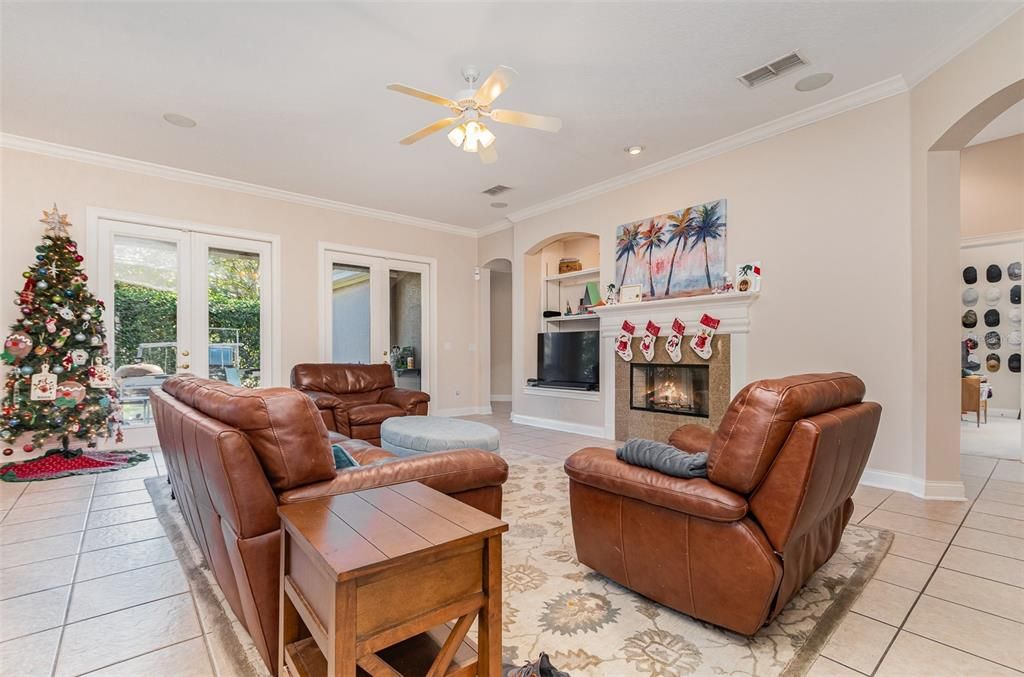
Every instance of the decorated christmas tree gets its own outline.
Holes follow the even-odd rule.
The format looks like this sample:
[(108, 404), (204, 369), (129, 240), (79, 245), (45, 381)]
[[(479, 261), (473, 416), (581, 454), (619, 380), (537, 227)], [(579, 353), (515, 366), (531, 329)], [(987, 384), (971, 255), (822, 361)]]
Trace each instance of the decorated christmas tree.
[(3, 442), (9, 443), (32, 431), (31, 442), (24, 445), (24, 451), (31, 451), (49, 438), (59, 438), (61, 445), (60, 452), (66, 457), (81, 454), (81, 446), (72, 449), (72, 440), (81, 440), (94, 447), (98, 438), (114, 434), (121, 441), (120, 409), (113, 384), (102, 316), (104, 304), (90, 293), (77, 245), (69, 236), (70, 221), (54, 207), (39, 220), (46, 225), (42, 243), (36, 247), (35, 261), (23, 275), (25, 281), (22, 289), (15, 292), (20, 314), (4, 344), (3, 361), (7, 366), (0, 432)]

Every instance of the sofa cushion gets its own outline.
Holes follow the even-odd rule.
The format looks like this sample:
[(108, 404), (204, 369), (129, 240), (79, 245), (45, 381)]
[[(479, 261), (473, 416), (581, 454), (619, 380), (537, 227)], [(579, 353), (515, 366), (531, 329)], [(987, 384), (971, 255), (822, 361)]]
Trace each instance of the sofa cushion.
[(306, 484), (330, 479), (335, 473), (334, 463), (324, 423), (311, 400), (303, 394), (290, 388), (267, 388), (249, 389), (238, 387), (219, 381), (189, 376), (175, 376), (163, 382), (162, 389), (171, 396), (211, 417), (239, 430), (248, 440), (274, 490), (278, 492)]
[(363, 393), (394, 387), (394, 376), (389, 364), (312, 364), (296, 364), (291, 371), (291, 385), (300, 390), (322, 391), (334, 394)]
[(630, 465), (616, 458), (613, 450), (601, 448), (586, 448), (574, 453), (565, 461), (565, 469), (571, 480), (617, 495), (627, 496), (640, 501), (690, 515), (718, 522), (730, 522), (742, 519), (747, 514), (748, 504), (745, 498), (725, 488), (717, 486), (705, 479), (682, 479), (673, 477), (648, 469)]
[(348, 410), (349, 422), (352, 426), (372, 425), (379, 424), (391, 417), (400, 417), (406, 415), (403, 410), (393, 405), (387, 404), (367, 404), (355, 406)]

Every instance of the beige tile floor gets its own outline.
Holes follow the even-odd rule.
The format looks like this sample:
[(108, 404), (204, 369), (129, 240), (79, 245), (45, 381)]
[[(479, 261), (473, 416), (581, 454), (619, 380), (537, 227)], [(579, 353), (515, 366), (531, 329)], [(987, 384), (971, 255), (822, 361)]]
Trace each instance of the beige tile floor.
[[(152, 461), (127, 471), (21, 485), (0, 482), (0, 675), (24, 677), (70, 676), (83, 674), (124, 677), (194, 677), (229, 674), (219, 666), (188, 584), (155, 517), (143, 479), (165, 472), (161, 456), (156, 450)], [(962, 470), (971, 500), (966, 503), (929, 503), (907, 495), (860, 486), (856, 495), (855, 521), (897, 532), (892, 550), (812, 668), (812, 675), (1022, 675), (1024, 658), (1024, 464), (976, 456), (965, 456)], [(507, 405), (498, 404), (492, 417), (474, 417), (500, 429), (503, 449), (525, 450), (561, 460), (584, 445), (614, 446), (610, 441), (511, 424)]]

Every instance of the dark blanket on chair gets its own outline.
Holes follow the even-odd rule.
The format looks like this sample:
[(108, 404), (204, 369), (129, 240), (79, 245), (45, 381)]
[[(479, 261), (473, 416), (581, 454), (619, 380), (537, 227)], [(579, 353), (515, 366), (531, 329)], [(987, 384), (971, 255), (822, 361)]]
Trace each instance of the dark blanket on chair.
[(693, 454), (682, 451), (671, 445), (645, 439), (630, 439), (615, 452), (617, 458), (627, 463), (651, 469), (671, 476), (683, 478), (707, 478), (707, 453), (703, 452)]

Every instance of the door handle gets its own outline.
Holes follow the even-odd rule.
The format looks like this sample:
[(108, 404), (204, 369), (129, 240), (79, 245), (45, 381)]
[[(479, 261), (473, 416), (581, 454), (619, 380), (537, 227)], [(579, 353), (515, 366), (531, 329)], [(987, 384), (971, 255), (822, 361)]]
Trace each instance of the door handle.
[(191, 353), (187, 350), (183, 350), (181, 354), (183, 357), (188, 357), (190, 354)]
[(179, 368), (183, 369), (187, 369), (191, 366), (190, 365), (189, 363), (186, 363), (179, 365)]

